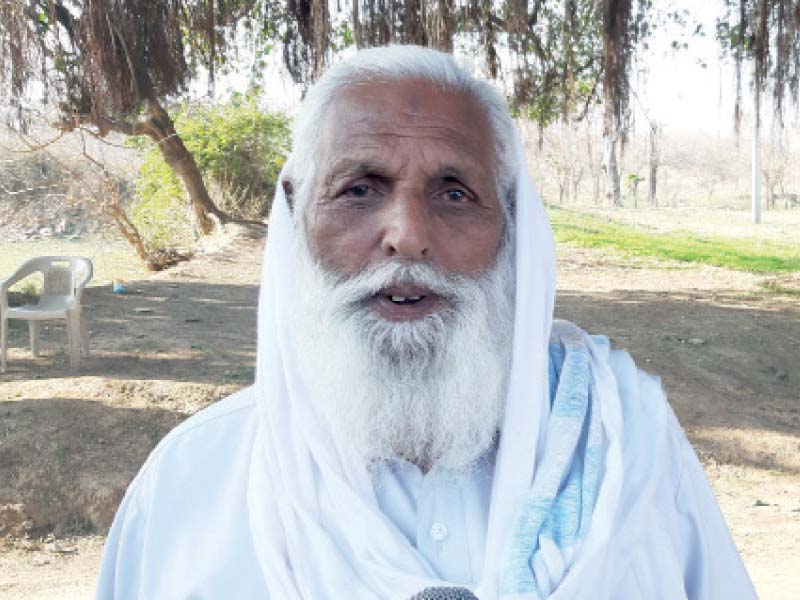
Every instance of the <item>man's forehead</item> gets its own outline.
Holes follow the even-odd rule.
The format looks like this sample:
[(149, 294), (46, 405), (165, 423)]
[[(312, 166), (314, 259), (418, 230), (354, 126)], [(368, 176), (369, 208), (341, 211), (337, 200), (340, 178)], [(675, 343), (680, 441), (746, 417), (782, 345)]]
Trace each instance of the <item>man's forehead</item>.
[(337, 156), (345, 153), (365, 156), (382, 149), (398, 138), (409, 137), (442, 141), (483, 162), (493, 160), (491, 131), (484, 107), (471, 94), (458, 90), (446, 88), (429, 81), (416, 79), (360, 83), (341, 89), (330, 103), (322, 125), (321, 140)]
[(482, 114), (483, 108), (473, 94), (441, 83), (419, 78), (402, 78), (393, 80), (382, 80), (354, 82), (338, 89), (333, 98), (333, 105), (339, 105), (340, 108), (345, 105), (382, 109), (386, 112), (401, 115), (413, 115), (443, 108), (453, 109), (453, 116), (457, 117), (471, 112)]

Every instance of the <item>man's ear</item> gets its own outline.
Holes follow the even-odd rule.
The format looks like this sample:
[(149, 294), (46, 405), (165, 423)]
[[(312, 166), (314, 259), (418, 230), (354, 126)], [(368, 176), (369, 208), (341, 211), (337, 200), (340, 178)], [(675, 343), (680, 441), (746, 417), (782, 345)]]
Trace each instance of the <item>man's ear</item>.
[(291, 180), (287, 178), (281, 181), (281, 183), (290, 211), (294, 211), (294, 186)]

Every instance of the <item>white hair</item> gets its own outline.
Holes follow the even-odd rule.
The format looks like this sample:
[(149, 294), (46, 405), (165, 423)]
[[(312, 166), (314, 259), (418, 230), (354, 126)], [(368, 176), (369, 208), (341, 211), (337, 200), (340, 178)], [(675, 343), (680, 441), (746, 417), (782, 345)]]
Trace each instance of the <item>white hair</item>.
[[(495, 145), (496, 189), (504, 216), (504, 230), (494, 266), (481, 274), (468, 276), (445, 272), (426, 261), (385, 260), (346, 278), (325, 268), (311, 250), (305, 227), (297, 226), (296, 265), (298, 300), (292, 317), (301, 368), (316, 406), (338, 437), (348, 440), (368, 464), (401, 457), (421, 465), (436, 465), (457, 469), (468, 467), (492, 446), (502, 421), (511, 353), (510, 338), (513, 332), (513, 217), (517, 164), (514, 127), (505, 100), (486, 82), (474, 78), (449, 55), (417, 46), (390, 46), (363, 51), (330, 69), (310, 91), (294, 126), (294, 146), (286, 171), (294, 187), (296, 227), (313, 196), (322, 126), (329, 106), (341, 89), (357, 84), (406, 80), (430, 81), (434, 86), (472, 96), (485, 111)], [(447, 307), (412, 322), (390, 322), (376, 315), (366, 302), (380, 289), (399, 282), (421, 284), (447, 300)]]
[(327, 108), (341, 89), (355, 84), (413, 79), (427, 81), (446, 90), (458, 91), (472, 96), (484, 110), (494, 139), (496, 156), (496, 186), (499, 200), (503, 208), (507, 237), (512, 229), (515, 192), (515, 174), (517, 170), (517, 158), (514, 146), (514, 126), (505, 100), (488, 82), (475, 78), (450, 55), (433, 49), (410, 45), (393, 45), (364, 50), (330, 68), (310, 90), (295, 121), (293, 132), (293, 151), (287, 165), (287, 173), (295, 186), (297, 205), (300, 213), (311, 194), (319, 150), (318, 143)]
[[(437, 467), (460, 470), (470, 467), (491, 448), (500, 429), (504, 412), (511, 352), (509, 341), (513, 331), (513, 267), (511, 247), (504, 243), (492, 268), (478, 277), (448, 274), (423, 261), (386, 260), (343, 282), (320, 265), (301, 238), (295, 253), (298, 296), (292, 318), (301, 371), (315, 406), (337, 437), (348, 441), (368, 466), (401, 457), (424, 468)], [(388, 284), (405, 281), (420, 283), (448, 300), (450, 307), (416, 321), (397, 323), (379, 318), (363, 300)]]

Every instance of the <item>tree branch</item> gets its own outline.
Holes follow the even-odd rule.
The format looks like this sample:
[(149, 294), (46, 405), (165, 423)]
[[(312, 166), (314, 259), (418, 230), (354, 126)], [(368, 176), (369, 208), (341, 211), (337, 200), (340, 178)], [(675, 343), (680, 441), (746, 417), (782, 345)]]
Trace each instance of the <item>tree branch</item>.
[(33, 144), (24, 139), (23, 134), (14, 130), (16, 133), (27, 147), (26, 149), (21, 149), (17, 150), (4, 146), (0, 145), (0, 149), (6, 152), (14, 154), (22, 154), (38, 152), (44, 149), (61, 139), (66, 132), (61, 130), (56, 137), (50, 140), (37, 144)]
[(140, 119), (132, 122), (116, 119), (104, 115), (77, 114), (65, 118), (51, 125), (64, 133), (79, 130), (85, 130), (85, 126), (94, 126), (98, 130), (95, 137), (102, 138), (112, 131), (130, 136), (146, 135), (158, 143), (164, 140), (150, 119)]

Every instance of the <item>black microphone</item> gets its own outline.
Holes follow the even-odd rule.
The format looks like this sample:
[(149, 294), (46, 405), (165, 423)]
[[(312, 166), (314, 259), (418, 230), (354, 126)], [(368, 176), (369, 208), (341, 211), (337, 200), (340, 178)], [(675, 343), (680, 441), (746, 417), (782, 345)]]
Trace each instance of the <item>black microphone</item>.
[(480, 600), (472, 592), (465, 588), (459, 587), (431, 587), (423, 590), (413, 596), (410, 600)]

